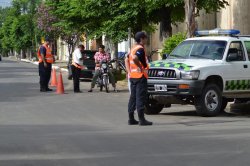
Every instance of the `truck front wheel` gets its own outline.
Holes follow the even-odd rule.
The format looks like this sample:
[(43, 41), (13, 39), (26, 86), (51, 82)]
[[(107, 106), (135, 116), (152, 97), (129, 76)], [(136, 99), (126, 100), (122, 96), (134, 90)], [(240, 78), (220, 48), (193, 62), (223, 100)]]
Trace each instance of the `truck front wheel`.
[(149, 99), (148, 102), (145, 107), (144, 113), (149, 115), (158, 114), (161, 112), (164, 107), (164, 106), (163, 104), (159, 104), (156, 100), (152, 99)]
[(218, 86), (219, 85), (213, 84), (207, 84), (203, 90), (201, 95), (195, 97), (195, 105), (197, 113), (202, 116), (215, 116), (219, 114), (221, 110), (222, 104), (222, 98), (221, 91)]

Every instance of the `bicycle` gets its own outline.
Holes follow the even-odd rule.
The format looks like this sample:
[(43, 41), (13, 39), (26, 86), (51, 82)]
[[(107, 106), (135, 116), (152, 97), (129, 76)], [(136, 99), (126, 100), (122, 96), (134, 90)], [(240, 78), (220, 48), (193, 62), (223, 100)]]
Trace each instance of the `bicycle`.
[(116, 63), (116, 67), (115, 70), (118, 71), (122, 71), (122, 69), (125, 73), (126, 72), (125, 61), (125, 59), (127, 55), (127, 53), (126, 52), (122, 54), (118, 59), (115, 58), (111, 61)]
[(155, 53), (159, 53), (159, 50), (157, 49), (155, 49), (151, 51), (148, 57), (148, 61), (150, 62), (154, 61), (152, 59), (152, 57)]

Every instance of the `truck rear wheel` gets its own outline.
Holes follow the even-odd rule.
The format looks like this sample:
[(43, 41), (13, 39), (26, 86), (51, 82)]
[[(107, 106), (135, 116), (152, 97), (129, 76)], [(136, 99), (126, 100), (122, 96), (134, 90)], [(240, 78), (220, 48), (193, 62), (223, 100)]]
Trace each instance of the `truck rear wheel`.
[(162, 110), (164, 107), (164, 105), (163, 104), (159, 104), (156, 100), (152, 99), (149, 99), (149, 100), (145, 107), (144, 113), (148, 115), (159, 114)]
[(215, 116), (219, 114), (221, 110), (222, 104), (222, 98), (221, 91), (218, 86), (219, 85), (213, 84), (210, 84), (206, 85), (202, 92), (203, 93), (199, 96), (195, 97), (195, 105), (198, 115), (205, 116)]

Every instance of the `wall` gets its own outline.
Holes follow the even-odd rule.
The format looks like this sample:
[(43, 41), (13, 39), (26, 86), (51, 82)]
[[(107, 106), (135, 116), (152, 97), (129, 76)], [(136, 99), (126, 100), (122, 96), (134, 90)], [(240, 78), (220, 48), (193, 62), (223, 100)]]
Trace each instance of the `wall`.
[(60, 37), (57, 41), (57, 60), (61, 61), (65, 61), (68, 60), (68, 55), (69, 57), (68, 53), (67, 44), (66, 46), (65, 42), (62, 41)]
[(238, 29), (240, 30), (242, 35), (249, 35), (250, 33), (250, 11), (249, 13), (250, 5), (250, 1), (248, 0), (228, 0), (230, 6), (226, 7), (227, 8), (220, 10), (222, 11), (217, 14), (217, 23), (219, 27), (226, 29)]

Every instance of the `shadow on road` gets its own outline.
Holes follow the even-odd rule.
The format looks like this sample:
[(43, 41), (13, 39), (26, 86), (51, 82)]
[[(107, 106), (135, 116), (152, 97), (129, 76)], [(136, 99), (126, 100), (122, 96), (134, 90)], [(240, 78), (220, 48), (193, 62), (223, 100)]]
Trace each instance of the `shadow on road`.
[[(161, 113), (161, 115), (176, 116), (191, 117), (202, 117), (200, 116), (195, 112), (197, 111), (191, 110), (186, 110), (188, 111), (173, 112), (167, 112)], [(234, 117), (238, 115), (226, 112), (222, 112), (216, 117)]]
[[(32, 97), (48, 95), (55, 95), (54, 92), (45, 93), (41, 93), (39, 90), (39, 84), (37, 83), (0, 83), (0, 88), (1, 86), (0, 92), (1, 96), (0, 97), (0, 102), (19, 102), (28, 100), (27, 96), (28, 97)], [(15, 87), (15, 89), (11, 89), (14, 87)]]
[[(16, 78), (24, 78), (24, 76), (24, 75), (15, 74), (10, 74), (12, 73), (7, 74), (9, 73), (3, 74), (0, 72), (0, 77), (1, 79)], [(29, 73), (27, 74), (25, 74), (25, 78), (26, 77), (32, 76), (33, 77), (38, 77), (38, 75), (37, 74)]]

